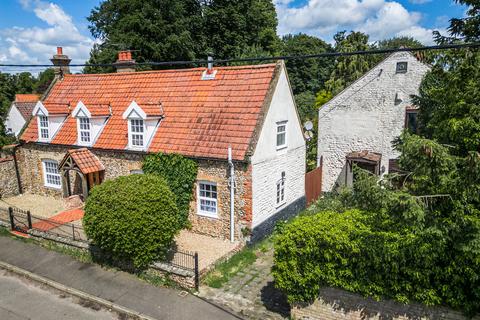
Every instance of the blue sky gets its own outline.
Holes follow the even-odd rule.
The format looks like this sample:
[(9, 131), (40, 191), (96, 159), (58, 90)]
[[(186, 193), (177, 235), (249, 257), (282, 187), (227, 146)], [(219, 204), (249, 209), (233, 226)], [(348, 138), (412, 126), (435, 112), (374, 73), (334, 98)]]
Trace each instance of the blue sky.
[[(341, 30), (358, 30), (368, 33), (373, 41), (400, 35), (412, 36), (426, 44), (432, 44), (431, 32), (436, 29), (444, 32), (450, 18), (464, 16), (465, 8), (454, 4), (453, 0), (273, 0), (276, 6), (279, 21), (278, 34), (304, 32), (331, 41), (334, 33)], [(2, 0), (0, 4), (0, 63), (47, 63), (57, 45), (64, 47), (64, 52), (73, 58), (73, 63), (82, 63), (88, 58), (89, 52), (95, 40), (90, 35), (86, 18), (93, 7), (99, 4), (101, 0)]]

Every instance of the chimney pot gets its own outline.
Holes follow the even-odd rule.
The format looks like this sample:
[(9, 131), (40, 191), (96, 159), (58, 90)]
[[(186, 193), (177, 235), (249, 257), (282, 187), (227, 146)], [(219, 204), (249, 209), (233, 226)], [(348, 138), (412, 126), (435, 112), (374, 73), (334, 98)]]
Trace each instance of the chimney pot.
[(130, 51), (120, 51), (118, 54), (118, 59), (115, 64), (117, 69), (117, 72), (134, 72), (135, 70), (135, 60), (132, 59), (132, 55)]
[(61, 47), (57, 47), (57, 55), (63, 55), (63, 48)]

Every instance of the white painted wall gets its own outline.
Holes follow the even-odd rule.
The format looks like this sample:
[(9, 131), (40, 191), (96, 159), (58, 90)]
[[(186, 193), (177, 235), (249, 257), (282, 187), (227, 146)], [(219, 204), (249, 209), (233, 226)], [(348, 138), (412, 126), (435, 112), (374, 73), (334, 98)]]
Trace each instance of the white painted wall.
[[(252, 204), (253, 208), (252, 227), (256, 227), (264, 221), (296, 200), (305, 195), (305, 159), (306, 153), (305, 142), (284, 66), (281, 70), (278, 83), (273, 95), (270, 107), (266, 116), (255, 151), (251, 159), (252, 167)], [(277, 151), (276, 145), (277, 129), (277, 122), (287, 120), (287, 148)], [(285, 171), (285, 192), (286, 202), (279, 208), (276, 204), (276, 182), (281, 179), (281, 171)]]
[(66, 119), (66, 116), (50, 116), (48, 117), (49, 125), (49, 134), (50, 138), (48, 142), (49, 142), (53, 139), (60, 128), (63, 124)]
[(19, 136), (18, 135), (24, 126), (26, 122), (25, 120), (15, 105), (15, 103), (12, 103), (12, 105), (7, 116), (5, 123), (5, 127), (8, 131), (10, 128), (15, 135), (15, 136)]
[[(398, 154), (393, 150), (391, 142), (400, 135), (404, 128), (406, 107), (411, 105), (410, 95), (418, 94), (419, 86), (429, 67), (418, 61), (411, 53), (399, 52), (390, 56), (322, 107), (319, 111), (318, 144), (318, 157), (323, 156), (323, 180), (322, 187), (323, 191), (331, 191), (336, 184), (341, 185), (345, 182), (344, 168), (346, 163), (346, 156), (349, 152), (365, 150), (381, 153), (382, 157), (381, 166), (385, 167), (385, 173), (388, 173), (389, 159), (397, 158)], [(404, 61), (408, 62), (408, 69), (406, 73), (396, 73), (396, 63)], [(395, 102), (396, 95), (401, 98), (401, 102)]]

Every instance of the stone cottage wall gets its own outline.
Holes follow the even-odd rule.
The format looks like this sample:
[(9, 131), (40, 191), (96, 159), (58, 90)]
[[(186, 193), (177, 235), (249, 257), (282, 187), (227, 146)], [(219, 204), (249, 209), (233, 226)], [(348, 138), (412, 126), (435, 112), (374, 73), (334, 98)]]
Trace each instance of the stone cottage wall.
[[(378, 302), (372, 299), (338, 289), (330, 288), (325, 288), (320, 291), (319, 299), (309, 305), (297, 305), (291, 308), (291, 315), (293, 319), (304, 320), (316, 319), (329, 320), (345, 319), (352, 320), (375, 320), (379, 319), (402, 320), (464, 320), (468, 319), (461, 312), (442, 307), (429, 307), (419, 304), (403, 304), (393, 301), (384, 301)], [(476, 316), (472, 320), (480, 320), (480, 316)]]
[[(194, 232), (224, 239), (229, 238), (230, 222), (230, 193), (228, 183), (228, 165), (226, 161), (198, 160), (198, 180), (205, 180), (217, 183), (218, 199), (218, 219), (210, 218), (197, 215), (196, 188), (192, 191), (194, 195), (190, 208), (189, 218)], [(59, 164), (69, 148), (61, 146), (48, 145), (42, 145), (30, 143), (22, 146), (17, 153), (20, 174), (24, 192), (52, 196), (59, 198), (63, 196), (62, 189), (49, 188), (44, 186), (42, 160), (47, 159), (56, 160)], [(250, 226), (248, 221), (251, 217), (251, 174), (247, 165), (242, 163), (235, 163), (236, 185), (235, 208), (236, 220), (236, 239), (242, 236), (242, 229)], [(145, 154), (97, 150), (91, 150), (105, 166), (105, 180), (131, 174), (134, 170), (140, 170)]]
[(4, 198), (18, 194), (18, 185), (16, 175), (15, 166), (13, 158), (14, 157), (8, 156), (0, 159), (0, 198)]

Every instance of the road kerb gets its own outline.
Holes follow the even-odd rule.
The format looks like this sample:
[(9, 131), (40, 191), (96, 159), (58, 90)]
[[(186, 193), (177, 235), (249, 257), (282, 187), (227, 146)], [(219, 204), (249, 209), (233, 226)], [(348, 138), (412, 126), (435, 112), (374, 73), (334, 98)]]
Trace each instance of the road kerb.
[(132, 317), (143, 320), (158, 320), (151, 317), (109, 301), (84, 292), (73, 288), (68, 287), (64, 285), (44, 277), (38, 275), (23, 269), (7, 263), (0, 261), (0, 268), (4, 269), (22, 276), (29, 278), (29, 279), (49, 286), (60, 291), (65, 292), (76, 297), (90, 301), (101, 305), (116, 312), (125, 314)]

